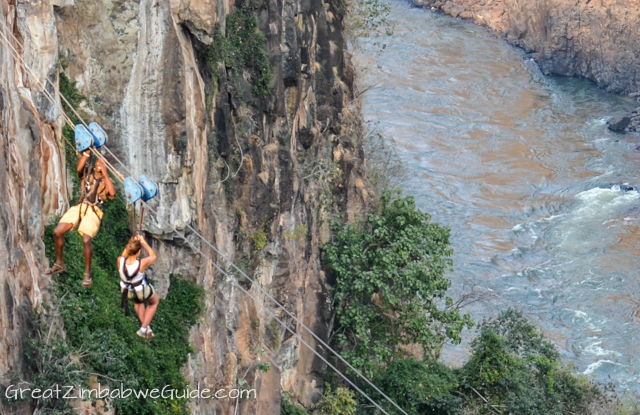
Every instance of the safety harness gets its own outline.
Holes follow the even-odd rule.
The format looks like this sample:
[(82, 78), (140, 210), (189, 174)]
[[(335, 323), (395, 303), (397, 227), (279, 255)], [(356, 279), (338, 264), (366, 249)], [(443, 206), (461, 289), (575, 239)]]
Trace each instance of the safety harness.
[(80, 222), (86, 214), (87, 208), (82, 212), (82, 205), (86, 205), (90, 207), (95, 215), (99, 218), (100, 224), (102, 219), (95, 210), (97, 206), (99, 210), (103, 202), (98, 195), (98, 190), (104, 178), (97, 179), (95, 178), (93, 162), (94, 155), (92, 154), (86, 162), (83, 171), (80, 201), (79, 218)]
[(139, 259), (134, 263), (137, 265), (134, 271), (130, 273), (126, 265), (126, 258), (123, 257), (120, 274), (122, 283), (125, 286), (122, 291), (121, 306), (125, 311), (125, 315), (129, 316), (129, 309), (128, 294), (132, 291), (137, 300), (141, 302), (147, 300), (144, 295), (144, 290), (141, 291), (142, 297), (138, 296), (138, 292), (134, 288), (146, 284), (145, 276), (138, 271), (140, 271), (141, 263)]

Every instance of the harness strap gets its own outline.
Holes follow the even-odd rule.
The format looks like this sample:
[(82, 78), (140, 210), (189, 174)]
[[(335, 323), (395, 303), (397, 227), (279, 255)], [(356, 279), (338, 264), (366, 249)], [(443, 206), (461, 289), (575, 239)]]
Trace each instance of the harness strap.
[(125, 312), (125, 315), (128, 316), (130, 315), (129, 311), (129, 307), (128, 294), (129, 290), (125, 288), (122, 292), (121, 299), (121, 308), (123, 308)]
[[(94, 165), (94, 154), (92, 153), (89, 157), (84, 166), (82, 176), (82, 182), (80, 200), (81, 202), (85, 202), (90, 205), (98, 204), (99, 197), (97, 194), (104, 177), (100, 179), (96, 179), (94, 173), (95, 168)], [(86, 190), (89, 185), (89, 191)], [(90, 183), (92, 179), (94, 183)]]
[[(87, 209), (86, 208), (83, 214), (82, 207), (83, 204), (91, 206), (94, 213), (99, 218), (100, 224), (102, 220), (95, 210), (95, 206), (98, 205), (98, 197), (97, 193), (103, 179), (95, 179), (94, 172), (94, 157), (93, 152), (86, 161), (83, 169), (81, 186), (80, 205), (78, 220), (79, 223), (86, 214)], [(94, 179), (89, 192), (87, 192), (87, 186), (90, 182), (91, 177)]]
[(141, 265), (140, 261), (138, 260), (137, 259), (138, 266), (134, 272), (130, 275), (128, 270), (126, 266), (126, 259), (128, 258), (125, 258), (123, 264), (123, 272), (125, 276), (128, 280), (130, 280), (136, 276), (139, 272)]
[[(101, 216), (97, 214), (96, 210), (96, 206), (97, 205), (94, 204), (90, 205), (93, 212), (99, 220), (99, 226), (101, 226), (102, 218)], [(85, 213), (86, 215), (86, 210)]]
[(125, 282), (124, 283), (127, 287), (128, 288), (134, 288), (145, 284), (144, 279), (135, 283)]
[[(95, 176), (88, 176), (85, 180), (83, 184), (83, 189), (84, 193), (82, 197), (82, 201), (88, 204), (93, 205), (97, 205), (100, 198), (98, 194), (99, 188), (104, 178), (96, 179)], [(86, 188), (90, 186), (90, 190), (87, 194)], [(91, 183), (91, 178), (93, 178), (93, 183)]]
[(127, 280), (128, 281), (122, 281), (125, 285), (122, 291), (121, 302), (121, 308), (124, 308), (126, 317), (129, 315), (129, 305), (128, 296), (129, 292), (133, 291), (135, 295), (135, 290), (132, 289), (144, 284), (145, 280), (143, 279), (134, 283), (129, 281), (138, 275), (141, 266), (141, 262), (139, 260), (137, 261), (138, 265), (134, 272), (131, 275), (126, 265), (126, 258), (123, 257), (122, 264), (122, 271)]

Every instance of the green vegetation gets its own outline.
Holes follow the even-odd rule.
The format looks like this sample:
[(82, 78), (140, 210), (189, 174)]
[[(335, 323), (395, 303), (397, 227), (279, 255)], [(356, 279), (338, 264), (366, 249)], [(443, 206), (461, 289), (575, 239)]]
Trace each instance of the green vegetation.
[(243, 72), (248, 72), (251, 80), (252, 92), (258, 96), (263, 97), (269, 94), (269, 87), (272, 79), (269, 59), (265, 49), (266, 39), (263, 33), (259, 30), (257, 19), (253, 14), (254, 7), (247, 4), (241, 4), (237, 10), (226, 17), (226, 37), (222, 32), (219, 26), (216, 26), (212, 42), (206, 52), (206, 62), (210, 67), (213, 74), (217, 73), (217, 65), (221, 63), (232, 72), (236, 78), (236, 88), (238, 79), (243, 76)]
[[(380, 389), (411, 415), (426, 414), (442, 415), (473, 414), (562, 415), (578, 414), (599, 414), (598, 410), (610, 409), (618, 406), (608, 401), (602, 391), (583, 377), (577, 376), (562, 368), (560, 354), (520, 312), (511, 309), (502, 313), (495, 319), (483, 322), (480, 328), (480, 335), (472, 343), (472, 356), (461, 369), (452, 370), (436, 360), (427, 359), (420, 361), (412, 357), (392, 361), (374, 379)], [(390, 414), (400, 414), (398, 410), (374, 392), (369, 392), (380, 402)], [(367, 414), (374, 412), (362, 410), (358, 413)], [(360, 397), (361, 405), (366, 402)]]
[(503, 405), (505, 412), (532, 415), (559, 415), (571, 413), (586, 413), (588, 405), (601, 396), (599, 389), (589, 383), (585, 379), (577, 377), (561, 367), (561, 357), (553, 344), (544, 338), (537, 328), (528, 322), (520, 312), (510, 309), (499, 315), (497, 319), (484, 322), (481, 326), (480, 336), (472, 342), (473, 354), (460, 373), (461, 385), (473, 391), (477, 391), (488, 400), (489, 405)]
[(616, 402), (612, 410), (610, 408), (606, 411), (595, 413), (592, 415), (608, 415), (612, 413), (615, 415), (640, 415), (640, 398), (635, 397), (634, 401), (623, 402)]
[(342, 187), (342, 172), (338, 164), (334, 161), (328, 161), (321, 157), (318, 157), (314, 148), (311, 148), (299, 155), (299, 159), (303, 176), (302, 179), (306, 184), (313, 184), (315, 193), (311, 203), (314, 209), (322, 211), (330, 211), (332, 206), (334, 205), (335, 195), (338, 188)]
[(288, 393), (283, 393), (281, 400), (281, 415), (308, 415), (307, 410), (303, 407), (292, 402), (290, 397)]
[(303, 240), (306, 235), (307, 235), (308, 229), (306, 225), (304, 224), (299, 224), (301, 225), (296, 225), (293, 229), (285, 231), (283, 234), (283, 237), (292, 241), (299, 241)]
[[(69, 345), (68, 341), (57, 332), (57, 326), (51, 313), (43, 309), (35, 315), (34, 328), (25, 342), (25, 353), (29, 369), (32, 374), (29, 387), (34, 389), (38, 388), (44, 391), (55, 385), (81, 385), (88, 386), (89, 376), (83, 369), (81, 364), (75, 358), (74, 354), (75, 350)], [(62, 399), (40, 399), (35, 402), (36, 412), (51, 414), (66, 414), (72, 412), (70, 401)]]
[(347, 34), (355, 37), (370, 36), (378, 36), (383, 33), (388, 35), (392, 34), (393, 25), (388, 19), (390, 11), (390, 5), (379, 0), (343, 0), (344, 7), (347, 12)]
[(250, 238), (256, 251), (261, 251), (266, 245), (268, 241), (267, 235), (264, 229), (260, 228), (254, 232), (250, 235)]
[[(433, 360), (429, 361), (421, 361), (410, 357), (391, 362), (386, 369), (377, 376), (376, 382), (387, 395), (410, 414), (459, 414), (462, 401), (460, 397), (453, 394), (458, 386), (458, 380), (455, 372), (441, 363)], [(389, 412), (394, 413), (398, 411), (388, 403), (384, 403)], [(385, 400), (379, 399), (382, 404)]]
[(271, 363), (268, 362), (258, 361), (255, 364), (257, 369), (262, 372), (264, 373), (268, 372), (271, 366)]
[(354, 398), (354, 394), (351, 390), (341, 387), (337, 388), (335, 392), (332, 391), (330, 385), (328, 385), (322, 400), (318, 404), (314, 413), (317, 415), (356, 415), (356, 402)]
[[(64, 143), (65, 155), (67, 166), (73, 185), (73, 192), (72, 199), (77, 200), (80, 195), (80, 181), (75, 173), (78, 160), (78, 155), (76, 149), (72, 146), (75, 141), (75, 135), (72, 128), (64, 123), (62, 131)], [(60, 88), (60, 92), (76, 110), (79, 105), (85, 98), (77, 89), (68, 77), (61, 71), (59, 75)], [(75, 115), (63, 100), (63, 106), (67, 115), (75, 125), (80, 123), (79, 118)]]
[[(75, 109), (76, 109), (81, 102), (86, 99), (77, 89), (71, 81), (64, 72), (60, 72), (59, 77), (60, 88), (60, 92)], [(71, 119), (74, 124), (78, 124), (80, 121), (77, 117), (63, 100), (63, 106), (67, 114)]]
[(279, 330), (279, 326), (276, 320), (272, 320), (266, 327), (265, 333), (268, 340), (270, 341), (272, 350), (274, 351), (278, 351), (282, 344), (282, 338)]
[[(472, 355), (463, 368), (454, 370), (438, 361), (439, 351), (445, 341), (460, 342), (460, 331), (473, 325), (469, 315), (461, 315), (451, 298), (445, 296), (450, 283), (445, 274), (451, 267), (448, 229), (430, 222), (430, 216), (417, 210), (413, 199), (386, 191), (382, 194), (379, 212), (368, 215), (366, 222), (357, 222), (353, 224), (333, 223), (333, 240), (323, 248), (325, 263), (336, 278), (333, 301), (335, 315), (331, 342), (351, 364), (373, 380), (383, 391), (409, 414), (457, 415), (466, 414), (568, 415), (576, 413), (597, 415), (605, 412), (595, 411), (613, 407), (604, 392), (584, 378), (573, 374), (563, 367), (559, 352), (519, 311), (507, 310), (494, 319), (481, 323), (479, 336), (472, 342)], [(391, 414), (400, 414), (398, 410), (368, 385), (360, 382), (359, 386)], [(357, 399), (357, 414), (377, 414), (378, 410), (358, 394)], [(329, 384), (339, 387), (341, 380), (331, 375)]]
[[(461, 316), (452, 299), (444, 296), (451, 282), (443, 275), (452, 267), (448, 229), (431, 222), (428, 215), (417, 210), (412, 197), (396, 198), (390, 191), (382, 195), (380, 214), (370, 214), (365, 223), (347, 224), (333, 222), (334, 240), (324, 247), (324, 259), (337, 278), (333, 302), (335, 310), (335, 342), (353, 366), (372, 376), (389, 361), (407, 356), (406, 345), (418, 344), (425, 355), (436, 357), (443, 343), (448, 339), (458, 344), (461, 330), (473, 324), (469, 315)], [(438, 305), (444, 301), (444, 308)]]
[(302, 406), (292, 402), (290, 395), (286, 392), (282, 394), (281, 405), (281, 415), (355, 415), (357, 402), (354, 398), (354, 393), (347, 388), (339, 387), (333, 392), (328, 384), (324, 395), (320, 401), (310, 409), (307, 409)]
[[(65, 258), (68, 270), (56, 278), (55, 289), (60, 314), (63, 318), (69, 342), (76, 354), (81, 356), (85, 373), (96, 373), (101, 384), (116, 388), (122, 382), (127, 388), (140, 389), (171, 385), (176, 389), (188, 386), (180, 370), (193, 350), (188, 342), (189, 330), (196, 322), (202, 309), (201, 299), (203, 294), (201, 287), (192, 282), (183, 280), (176, 276), (171, 276), (171, 286), (167, 298), (161, 302), (152, 324), (157, 337), (150, 343), (134, 335), (140, 324), (134, 312), (128, 318), (120, 307), (119, 281), (116, 262), (123, 245), (130, 236), (124, 203), (117, 199), (106, 204), (104, 220), (100, 232), (94, 240), (94, 260), (92, 265), (93, 285), (88, 291), (80, 285), (84, 270), (83, 247), (80, 236), (74, 231), (66, 235)], [(188, 413), (185, 400), (173, 400), (138, 399), (131, 397), (127, 399), (117, 399), (110, 403), (122, 414), (175, 414)], [(48, 257), (53, 258), (53, 224), (47, 228), (45, 238)]]

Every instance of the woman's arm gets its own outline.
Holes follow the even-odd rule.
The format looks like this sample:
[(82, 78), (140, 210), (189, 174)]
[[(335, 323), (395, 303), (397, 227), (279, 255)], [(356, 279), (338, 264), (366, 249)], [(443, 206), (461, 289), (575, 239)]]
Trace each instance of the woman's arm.
[(122, 256), (119, 256), (117, 259), (117, 269), (120, 270), (121, 263), (121, 259), (124, 258), (124, 250)]
[(145, 240), (144, 236), (139, 235), (139, 240), (141, 244), (143, 249), (146, 251), (148, 256), (145, 258), (141, 259), (140, 272), (144, 272), (147, 268), (155, 262), (156, 258), (155, 252), (153, 250)]

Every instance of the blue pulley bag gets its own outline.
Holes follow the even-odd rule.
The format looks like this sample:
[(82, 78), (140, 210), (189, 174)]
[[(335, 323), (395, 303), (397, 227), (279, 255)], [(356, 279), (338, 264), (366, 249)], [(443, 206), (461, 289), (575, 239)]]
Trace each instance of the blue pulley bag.
[(95, 122), (91, 122), (89, 125), (89, 129), (94, 139), (94, 147), (98, 148), (106, 144), (108, 138), (106, 132), (101, 128), (99, 124)]
[(132, 204), (141, 198), (143, 194), (143, 191), (140, 185), (134, 181), (131, 177), (127, 177), (124, 181), (124, 189), (125, 197), (128, 202)]
[(94, 141), (92, 134), (88, 131), (84, 125), (80, 124), (75, 126), (75, 143), (77, 151), (82, 152), (88, 149), (93, 145)]
[(146, 202), (157, 195), (158, 190), (156, 184), (147, 177), (141, 174), (139, 178), (139, 183), (143, 190), (142, 200)]

